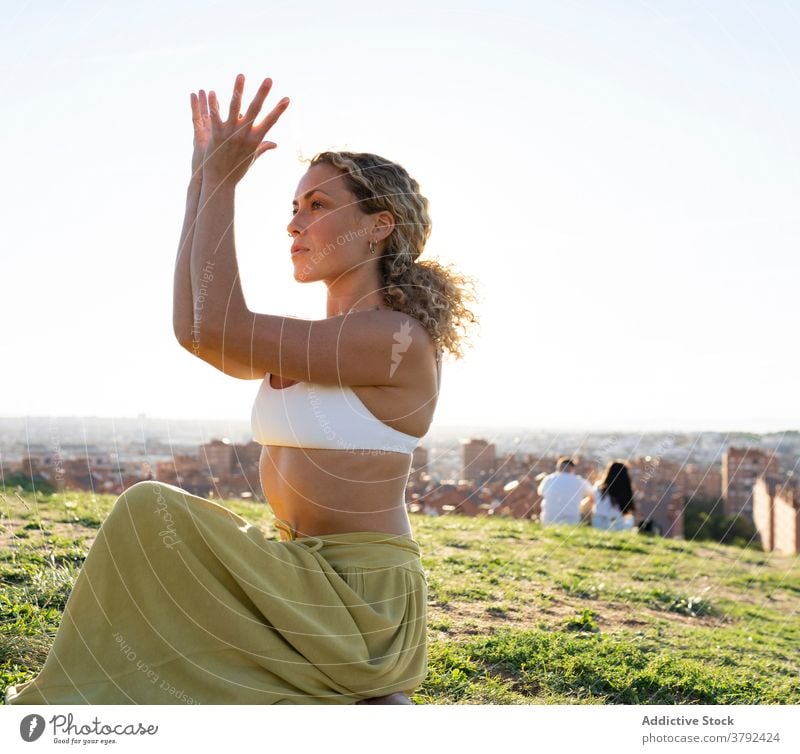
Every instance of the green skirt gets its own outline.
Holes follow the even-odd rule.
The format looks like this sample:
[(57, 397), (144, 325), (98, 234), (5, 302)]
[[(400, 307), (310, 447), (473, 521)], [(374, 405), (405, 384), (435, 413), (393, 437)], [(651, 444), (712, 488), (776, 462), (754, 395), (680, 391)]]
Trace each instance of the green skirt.
[(283, 541), (267, 539), (262, 531), (225, 507), (169, 484), (147, 481), (134, 484), (119, 497), (101, 527), (76, 580), (44, 666), (34, 679), (5, 689), (6, 704), (346, 704), (399, 691), (412, 694), (427, 675), (427, 576), (421, 564), (419, 543), (409, 537), (376, 532), (356, 532), (295, 539), (290, 526), (278, 520), (290, 538)]

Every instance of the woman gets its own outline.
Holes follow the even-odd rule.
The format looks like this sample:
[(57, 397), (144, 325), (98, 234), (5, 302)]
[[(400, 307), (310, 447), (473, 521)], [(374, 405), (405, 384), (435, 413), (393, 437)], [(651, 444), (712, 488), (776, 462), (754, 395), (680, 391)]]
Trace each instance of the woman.
[(266, 78), (244, 116), (239, 113), (244, 77), (237, 78), (227, 120), (222, 120), (214, 93), (191, 95), (195, 135), (193, 171), (174, 281), (174, 331), (184, 348), (233, 378), (262, 380), (251, 415), (254, 436), (263, 446), (259, 470), (264, 494), (274, 512), (282, 541), (271, 539), (227, 508), (162, 482), (138, 482), (123, 493), (104, 522), (77, 579), (45, 665), (38, 677), (7, 691), (7, 703), (310, 703), (315, 704), (404, 703), (426, 676), (426, 579), (403, 499), (413, 450), (431, 423), (438, 398), (442, 350), (461, 356), (457, 327), (475, 319), (465, 306), (465, 279), (432, 262), (417, 263), (431, 229), (427, 200), (404, 168), (371, 154), (323, 152), (315, 157), (299, 184), (288, 226), (296, 282), (323, 281), (327, 287), (327, 317), (320, 320), (257, 314), (247, 308), (239, 281), (232, 235), (234, 187), (260, 155), (278, 145), (263, 138), (289, 104), (284, 98), (258, 126), (253, 123), (272, 84)]
[(635, 507), (631, 483), (627, 468), (623, 462), (613, 461), (607, 465), (600, 481), (595, 485), (592, 509), (592, 526), (596, 528), (620, 530), (632, 529), (633, 525), (633, 516)]

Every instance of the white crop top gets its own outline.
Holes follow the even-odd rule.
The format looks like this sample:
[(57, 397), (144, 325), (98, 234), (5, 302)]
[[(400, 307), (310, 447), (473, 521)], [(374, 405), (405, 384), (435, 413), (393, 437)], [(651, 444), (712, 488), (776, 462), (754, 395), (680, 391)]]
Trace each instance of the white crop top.
[(270, 385), (271, 373), (267, 373), (256, 396), (251, 413), (251, 428), (255, 441), (262, 445), (272, 445), (305, 448), (321, 448), (345, 450), (376, 449), (411, 454), (422, 438), (394, 429), (374, 416), (349, 386), (325, 385), (303, 382), (298, 382), (285, 388), (275, 388)]

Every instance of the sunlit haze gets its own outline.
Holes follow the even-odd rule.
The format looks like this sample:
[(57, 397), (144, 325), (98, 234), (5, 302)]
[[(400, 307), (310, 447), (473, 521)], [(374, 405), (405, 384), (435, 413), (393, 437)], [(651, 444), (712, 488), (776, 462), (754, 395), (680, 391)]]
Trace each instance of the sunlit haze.
[(228, 378), (179, 348), (172, 331), (172, 281), (193, 148), (189, 92), (214, 88), (226, 111), (236, 73), (245, 74), (245, 103), (267, 75), (275, 81), (266, 106), (288, 95), (292, 103), (268, 137), (280, 146), (261, 157), (237, 188), (236, 247), (247, 305), (257, 312), (315, 318), (325, 317), (325, 285), (294, 282), (286, 227), (304, 159), (328, 148), (375, 152), (406, 166), (430, 201), (434, 230), (424, 253), (479, 279), (478, 327), (463, 361), (445, 360), (436, 425), (526, 426), (534, 430), (744, 430), (766, 432), (800, 427), (797, 328), (800, 219), (800, 6), (786, 2), (493, 2), (446, 4), (412, 0), (387, 7), (377, 3), (162, 2), (145, 5), (47, 2), (20, 4), (5, 14), (0, 55), (3, 84), (3, 338), (6, 354), (0, 416), (135, 416), (248, 419), (259, 382)]

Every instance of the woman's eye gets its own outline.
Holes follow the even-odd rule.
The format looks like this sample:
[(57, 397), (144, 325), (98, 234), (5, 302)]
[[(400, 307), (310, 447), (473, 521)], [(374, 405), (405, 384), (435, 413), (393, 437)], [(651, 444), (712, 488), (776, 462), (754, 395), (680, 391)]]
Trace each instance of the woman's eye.
[[(316, 200), (311, 203), (312, 209), (314, 205), (317, 204), (321, 207), (322, 205), (322, 203), (317, 200)], [(293, 209), (291, 213), (293, 217), (296, 214), (297, 210)]]

